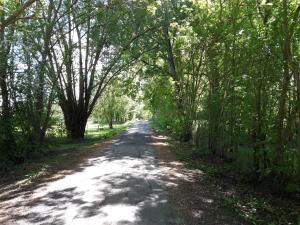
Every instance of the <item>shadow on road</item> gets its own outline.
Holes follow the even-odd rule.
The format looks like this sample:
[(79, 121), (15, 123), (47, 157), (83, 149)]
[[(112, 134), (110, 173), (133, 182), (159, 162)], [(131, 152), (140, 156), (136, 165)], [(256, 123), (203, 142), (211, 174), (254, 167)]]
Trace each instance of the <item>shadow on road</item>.
[(124, 225), (131, 224), (140, 225), (195, 224), (245, 224), (233, 214), (221, 206), (219, 188), (200, 171), (187, 169), (182, 163), (178, 162), (170, 152), (167, 141), (164, 137), (153, 135), (145, 122), (139, 122), (124, 134), (117, 137), (80, 160), (81, 164), (75, 164), (71, 167), (41, 181), (26, 189), (14, 189), (7, 187), (0, 198), (0, 224), (35, 225), (39, 224), (64, 225), (86, 225), (104, 224)]
[(6, 205), (1, 209), (2, 213), (9, 209), (14, 211), (14, 220), (13, 224), (56, 224), (54, 225), (65, 224), (176, 224), (180, 221), (173, 213), (172, 208), (168, 203), (167, 192), (163, 189), (166, 184), (158, 167), (151, 142), (150, 132), (146, 124), (142, 123), (138, 123), (135, 127), (130, 129), (128, 132), (116, 139), (110, 144), (93, 156), (88, 158), (77, 167), (66, 172), (56, 180), (55, 177), (51, 180), (33, 187), (25, 192), (21, 190), (14, 192), (7, 196), (6, 200), (15, 203)]

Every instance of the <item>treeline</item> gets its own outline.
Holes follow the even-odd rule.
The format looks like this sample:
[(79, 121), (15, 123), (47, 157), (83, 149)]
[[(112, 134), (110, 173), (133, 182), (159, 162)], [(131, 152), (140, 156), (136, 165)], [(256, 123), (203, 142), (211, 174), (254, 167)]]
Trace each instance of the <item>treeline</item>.
[(142, 60), (147, 69), (148, 84), (145, 89), (148, 106), (154, 114), (154, 121), (185, 142), (191, 140), (198, 146), (198, 152), (208, 152), (222, 159), (242, 164), (238, 169), (245, 166), (248, 173), (253, 174), (256, 179), (270, 177), (278, 182), (279, 186), (292, 182), (292, 190), (299, 190), (297, 183), (300, 179), (300, 73), (300, 3), (296, 0), (265, 0), (197, 1), (185, 1), (161, 1), (161, 4), (154, 4), (148, 7), (150, 16), (160, 23), (160, 32), (153, 35), (147, 42), (158, 43), (157, 50), (145, 55)]
[[(108, 124), (109, 128), (113, 129), (113, 124), (117, 124), (124, 123), (131, 120), (142, 117), (143, 109), (138, 107), (141, 104), (136, 100), (135, 100), (137, 93), (133, 94), (135, 97), (131, 96), (130, 98), (128, 91), (124, 90), (124, 86), (127, 87), (119, 82), (114, 81), (105, 91), (95, 107), (95, 108), (92, 114), (94, 121), (99, 124)], [(137, 90), (136, 86), (133, 90)]]
[(54, 122), (53, 113), (53, 105), (59, 105), (63, 114), (64, 124), (68, 137), (75, 140), (84, 138), (87, 121), (92, 113), (100, 98), (113, 80), (126, 77), (125, 71), (139, 58), (141, 51), (133, 55), (128, 53), (140, 35), (149, 32), (141, 27), (136, 19), (136, 9), (127, 1), (60, 0), (39, 1), (33, 0), (21, 1), (0, 1), (0, 87), (1, 91), (0, 100), (1, 111), (0, 118), (0, 167), (21, 161), (35, 151), (39, 151), (40, 147), (44, 143), (47, 132)]
[(137, 84), (145, 92), (144, 101), (159, 125), (183, 141), (193, 141), (199, 152), (207, 152), (223, 159), (241, 164), (257, 179), (272, 177), (285, 184), (291, 181), (296, 184), (300, 179), (300, 39), (300, 3), (296, 0), (238, 0), (222, 1), (166, 0), (162, 1), (144, 0), (129, 1), (121, 0), (98, 1), (92, 0), (56, 0), (42, 1), (28, 0), (22, 3), (18, 1), (0, 1), (0, 72), (1, 106), (0, 129), (1, 163), (21, 157), (32, 150), (24, 150), (26, 145), (35, 146), (43, 143), (51, 122), (54, 103), (59, 105), (63, 113), (64, 122), (69, 138), (80, 139), (84, 137), (86, 123), (97, 104), (106, 102), (106, 106), (97, 111), (106, 117), (105, 122), (121, 120), (125, 119), (116, 113), (125, 107), (115, 108), (109, 103), (119, 101), (120, 105), (127, 104), (110, 84), (117, 78), (121, 79), (120, 86), (124, 87), (129, 95), (135, 91)]

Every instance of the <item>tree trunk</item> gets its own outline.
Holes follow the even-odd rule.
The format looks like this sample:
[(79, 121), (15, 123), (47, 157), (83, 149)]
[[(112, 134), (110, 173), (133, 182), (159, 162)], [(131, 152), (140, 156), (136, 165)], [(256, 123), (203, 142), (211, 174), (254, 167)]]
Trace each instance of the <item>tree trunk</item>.
[(169, 25), (164, 24), (163, 29), (164, 35), (165, 41), (164, 39), (167, 53), (167, 61), (169, 68), (170, 77), (173, 79), (174, 83), (174, 100), (176, 104), (178, 116), (180, 119), (183, 125), (180, 139), (184, 141), (188, 141), (191, 140), (192, 136), (192, 125), (191, 118), (189, 118), (185, 112), (184, 101), (183, 101), (181, 84), (180, 75), (178, 72), (178, 68), (176, 68), (175, 55), (174, 57), (173, 48), (169, 33)]
[(13, 132), (13, 128), (11, 118), (11, 112), (9, 100), (9, 95), (7, 83), (7, 57), (8, 51), (5, 44), (4, 36), (5, 34), (3, 29), (0, 29), (0, 84), (2, 100), (2, 111), (1, 124), (0, 122), (1, 127), (1, 131), (3, 132), (1, 135), (1, 142), (2, 147), (0, 148), (4, 150), (4, 157), (11, 155), (15, 147), (15, 140)]
[(217, 155), (218, 157), (223, 158), (224, 156), (223, 146), (221, 146), (221, 132), (222, 128), (221, 125), (222, 107), (222, 103), (220, 89), (220, 81), (221, 83), (220, 73), (219, 69), (215, 66), (216, 62), (215, 58), (216, 54), (214, 47), (212, 47), (209, 54), (210, 60), (209, 58), (209, 63), (211, 67), (209, 77), (209, 87), (208, 108), (209, 116), (208, 120), (209, 132), (209, 148), (213, 155)]
[(256, 88), (257, 86), (257, 91), (255, 97), (255, 112), (253, 120), (252, 138), (253, 148), (253, 162), (255, 173), (257, 176), (258, 174), (259, 169), (260, 171), (261, 153), (261, 149), (262, 151), (261, 144), (262, 140), (261, 139), (263, 135), (262, 134), (262, 118), (261, 111), (262, 93), (261, 95), (262, 83), (260, 79), (258, 86), (257, 84)]
[(112, 129), (113, 129), (113, 122), (112, 118), (110, 118), (109, 123), (109, 128)]
[(290, 72), (289, 65), (291, 53), (291, 43), (289, 31), (288, 14), (288, 5), (287, 0), (283, 0), (283, 17), (284, 19), (283, 24), (285, 28), (284, 32), (285, 34), (283, 45), (283, 78), (281, 86), (281, 92), (279, 100), (278, 112), (277, 117), (277, 127), (276, 134), (277, 132), (276, 147), (276, 154), (274, 162), (274, 166), (278, 166), (282, 165), (283, 161), (284, 149), (284, 133), (283, 135), (284, 127), (284, 121), (286, 114), (286, 103), (288, 90), (290, 82), (290, 76), (291, 78)]
[(76, 112), (66, 112), (65, 110), (64, 114), (65, 124), (67, 131), (67, 133), (68, 137), (75, 141), (78, 140), (84, 139), (84, 137), (88, 116), (86, 116), (80, 113)]
[(296, 123), (297, 131), (297, 156), (298, 166), (297, 171), (298, 175), (298, 179), (300, 182), (300, 64), (293, 60), (292, 63), (292, 67), (293, 75), (295, 80), (296, 86), (296, 96), (297, 94), (296, 100), (297, 98), (296, 105), (296, 110), (297, 114), (296, 115), (298, 122)]
[(286, 61), (284, 68), (284, 75), (279, 102), (279, 107), (277, 117), (277, 136), (276, 145), (277, 143), (275, 160), (274, 164), (278, 166), (282, 164), (284, 151), (284, 138), (283, 134), (284, 126), (284, 120), (286, 113), (286, 100), (289, 84), (290, 79), (288, 66)]

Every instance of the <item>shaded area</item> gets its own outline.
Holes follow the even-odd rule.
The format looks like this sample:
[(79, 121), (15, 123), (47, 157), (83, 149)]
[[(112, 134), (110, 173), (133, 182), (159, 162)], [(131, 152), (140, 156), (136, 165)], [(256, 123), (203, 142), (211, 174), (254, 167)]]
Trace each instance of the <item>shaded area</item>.
[[(117, 135), (125, 132), (131, 124), (131, 122), (122, 124), (116, 124), (114, 128), (112, 129), (101, 127), (97, 124), (89, 124), (89, 127), (86, 131), (86, 136), (84, 140), (77, 141), (73, 141), (64, 136), (59, 137), (50, 135), (45, 141), (46, 146), (40, 146), (40, 151), (31, 152), (25, 162), (17, 165), (11, 166), (7, 171), (3, 170), (0, 170), (0, 199), (2, 189), (13, 189), (14, 184), (19, 183), (17, 184), (22, 185), (35, 180), (47, 174), (56, 172), (58, 167), (61, 167), (61, 163), (70, 159), (73, 159), (76, 154), (79, 155), (85, 154), (87, 149), (91, 149), (96, 148), (108, 139)], [(69, 163), (74, 164), (74, 161)]]
[(189, 169), (182, 163), (177, 161), (171, 152), (165, 137), (152, 134), (146, 122), (139, 122), (125, 134), (111, 140), (92, 154), (88, 155), (81, 163), (59, 173), (43, 182), (38, 183), (29, 189), (9, 192), (9, 186), (3, 195), (7, 199), (0, 204), (0, 218), (1, 224), (33, 225), (38, 224), (64, 225), (71, 224), (89, 225), (100, 224), (144, 224), (148, 225), (187, 224), (246, 224), (237, 214), (225, 208), (222, 204), (219, 186), (201, 171)]
[(169, 202), (173, 205), (177, 215), (182, 218), (185, 224), (222, 225), (245, 225), (250, 223), (246, 221), (237, 213), (232, 209), (228, 208), (224, 203), (224, 195), (228, 194), (220, 184), (220, 181), (203, 172), (202, 170), (189, 168), (184, 162), (178, 161), (172, 151), (178, 146), (171, 144), (165, 136), (157, 135), (153, 137), (153, 144), (156, 154), (159, 159), (159, 165), (165, 176), (166, 183), (172, 185), (167, 185), (169, 196)]
[(25, 195), (18, 196), (14, 201), (22, 205), (23, 209), (15, 215), (15, 221), (11, 224), (181, 224), (180, 219), (176, 218), (168, 201), (168, 197), (164, 189), (165, 181), (163, 181), (161, 172), (157, 164), (151, 144), (150, 134), (147, 124), (141, 122), (117, 139), (113, 140), (111, 145), (106, 146), (101, 152), (85, 161), (76, 170), (62, 178), (28, 191)]

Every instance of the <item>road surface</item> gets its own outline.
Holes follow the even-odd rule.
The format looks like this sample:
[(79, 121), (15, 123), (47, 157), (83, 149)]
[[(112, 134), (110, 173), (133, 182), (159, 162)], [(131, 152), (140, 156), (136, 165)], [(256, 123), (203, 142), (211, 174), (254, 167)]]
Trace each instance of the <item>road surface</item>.
[(22, 225), (35, 225), (39, 224), (64, 225), (107, 225), (111, 224), (118, 225), (140, 224), (149, 225), (185, 224), (177, 216), (168, 200), (168, 195), (165, 188), (165, 182), (155, 157), (153, 147), (151, 143), (151, 135), (147, 122), (138, 122), (124, 134), (114, 139), (112, 144), (107, 146), (103, 149), (99, 149), (100, 154), (92, 158), (90, 158), (78, 168), (75, 172), (55, 181), (49, 183), (45, 186), (34, 190), (31, 197), (33, 200), (29, 207), (25, 208), (15, 219), (13, 224)]

